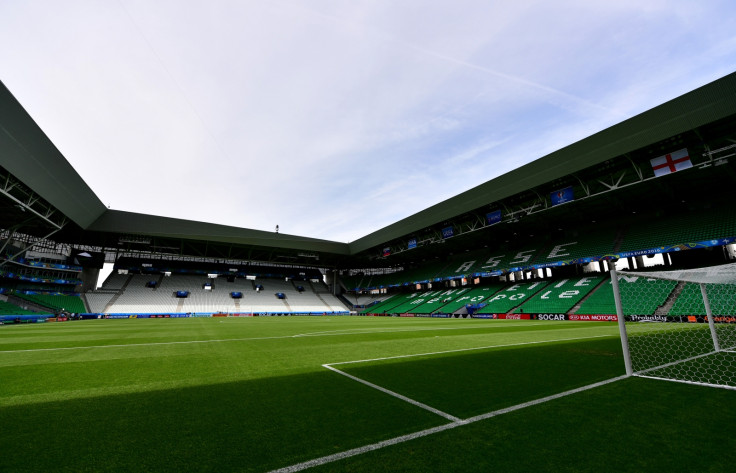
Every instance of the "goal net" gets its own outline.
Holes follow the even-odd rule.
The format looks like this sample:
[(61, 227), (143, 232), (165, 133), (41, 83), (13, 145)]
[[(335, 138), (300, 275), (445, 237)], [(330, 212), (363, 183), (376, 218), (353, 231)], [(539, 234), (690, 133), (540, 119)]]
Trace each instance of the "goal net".
[(639, 272), (612, 271), (612, 276), (618, 275), (613, 285), (619, 318), (626, 323), (619, 322), (625, 354), (630, 361), (627, 371), (634, 375), (732, 389), (736, 389), (736, 263), (716, 267), (676, 271)]

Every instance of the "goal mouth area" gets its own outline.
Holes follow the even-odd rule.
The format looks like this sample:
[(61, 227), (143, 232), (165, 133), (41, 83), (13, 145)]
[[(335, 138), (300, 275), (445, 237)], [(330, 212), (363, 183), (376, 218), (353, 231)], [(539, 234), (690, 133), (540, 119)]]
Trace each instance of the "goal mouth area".
[(736, 351), (732, 350), (717, 351), (693, 356), (689, 358), (635, 372), (634, 376), (692, 384), (736, 390), (736, 382), (727, 370), (715, 369), (713, 367), (736, 367)]
[(679, 271), (611, 272), (616, 281), (617, 312), (625, 359), (628, 363), (627, 372), (631, 375), (736, 390), (736, 263), (719, 266)]

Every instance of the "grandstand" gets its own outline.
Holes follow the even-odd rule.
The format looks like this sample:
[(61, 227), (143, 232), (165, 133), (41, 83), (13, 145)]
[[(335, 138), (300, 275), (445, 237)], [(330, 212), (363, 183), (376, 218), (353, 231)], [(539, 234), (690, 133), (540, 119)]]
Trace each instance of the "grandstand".
[(478, 312), (479, 314), (510, 313), (518, 307), (548, 286), (550, 282), (542, 281), (534, 281), (530, 282), (516, 283), (509, 285), (488, 298), (482, 303), (483, 307)]
[[(111, 274), (100, 289), (84, 295), (96, 312), (113, 314), (198, 313), (208, 314), (217, 313), (331, 313), (347, 312), (343, 303), (319, 284), (308, 281), (298, 282), (279, 279), (258, 279), (258, 285), (253, 279), (227, 277), (211, 278), (206, 275), (171, 274), (167, 276), (150, 274)], [(177, 297), (177, 292), (187, 292), (186, 297)], [(231, 293), (240, 293), (242, 297), (236, 299)], [(276, 297), (277, 292), (283, 294), (283, 299)]]
[(28, 294), (18, 293), (17, 296), (18, 297), (37, 304), (41, 306), (49, 309), (54, 312), (65, 311), (75, 313), (83, 313), (87, 312), (84, 302), (80, 297), (75, 295), (55, 294)]
[(605, 279), (597, 275), (596, 277), (585, 277), (572, 280), (566, 279), (552, 282), (543, 290), (539, 292), (518, 308), (516, 312), (533, 313), (567, 313), (580, 301)]
[[(348, 244), (113, 210), (105, 207), (4, 86), (0, 94), (5, 132), (15, 140), (2, 141), (1, 176), (7, 183), (0, 228), (6, 229), (0, 272), (0, 290), (39, 309), (97, 314), (172, 313), (336, 313), (346, 312), (429, 315), (467, 313), (612, 313), (604, 261), (624, 260), (630, 269), (644, 267), (652, 255), (664, 255), (658, 264), (670, 267), (719, 264), (734, 258), (728, 247), (736, 241), (736, 211), (728, 204), (732, 180), (736, 115), (730, 101), (736, 97), (736, 74), (732, 74), (653, 109)], [(676, 150), (685, 150), (692, 167), (660, 177), (653, 175), (651, 159)], [(661, 299), (674, 289), (664, 287), (638, 309), (644, 312), (665, 311)], [(104, 261), (115, 264), (115, 273), (97, 289), (97, 274)], [(34, 216), (21, 231), (11, 230), (26, 214)], [(588, 276), (600, 287), (574, 286)], [(562, 188), (568, 197), (562, 204), (554, 199)], [(20, 159), (32, 149), (35, 160)], [(187, 297), (175, 297), (175, 291), (187, 291)], [(657, 206), (650, 205), (652, 194), (657, 196)], [(230, 292), (239, 292), (243, 298), (232, 298)], [(264, 290), (255, 290), (254, 277)]]
[[(117, 211), (106, 208), (4, 87), (0, 91), (3, 125), (13, 140), (1, 142), (0, 176), (7, 183), (0, 222), (5, 241), (0, 258), (0, 291), (8, 300), (7, 310), (41, 315), (62, 312), (96, 314), (363, 314), (431, 316), (510, 314), (614, 315), (615, 309), (607, 270), (614, 261), (630, 270), (644, 270), (653, 264), (672, 269), (721, 264), (736, 258), (736, 212), (730, 202), (736, 152), (736, 114), (730, 103), (736, 99), (736, 73), (653, 109), (348, 244), (198, 222)], [(649, 296), (626, 308), (632, 314), (680, 314), (687, 311), (693, 288), (629, 274), (619, 281), (623, 295), (633, 284)], [(650, 160), (674, 150), (686, 153), (691, 167), (658, 178)], [(99, 271), (106, 260), (115, 270), (98, 289)], [(36, 160), (18, 159), (32, 149)], [(47, 169), (54, 169), (55, 179), (49, 180)], [(568, 197), (561, 203), (554, 198), (563, 193)], [(651, 195), (657, 195), (657, 206), (651, 205)], [(22, 233), (15, 225), (25, 220)]]

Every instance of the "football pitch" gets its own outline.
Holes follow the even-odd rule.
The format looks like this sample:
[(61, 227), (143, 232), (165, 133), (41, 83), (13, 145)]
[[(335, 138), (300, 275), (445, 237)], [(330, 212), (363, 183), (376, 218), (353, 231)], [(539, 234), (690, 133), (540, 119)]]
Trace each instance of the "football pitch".
[(616, 323), (360, 317), (256, 317), (81, 321), (0, 327), (0, 471), (213, 471), (416, 472), (439, 471), (733, 471), (736, 454), (732, 431), (736, 421), (736, 392), (640, 378), (626, 378)]

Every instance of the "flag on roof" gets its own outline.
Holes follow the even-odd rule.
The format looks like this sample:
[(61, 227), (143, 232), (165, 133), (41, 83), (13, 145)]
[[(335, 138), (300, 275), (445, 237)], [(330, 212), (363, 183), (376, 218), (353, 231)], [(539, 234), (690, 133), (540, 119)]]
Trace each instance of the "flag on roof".
[(689, 157), (687, 149), (682, 149), (650, 160), (654, 173), (655, 177), (657, 177), (692, 167), (692, 163)]

